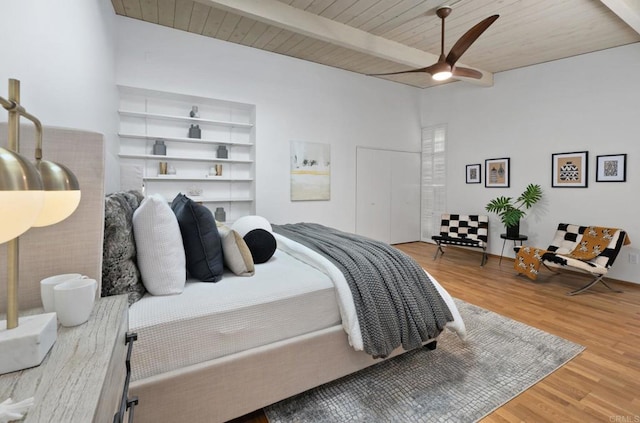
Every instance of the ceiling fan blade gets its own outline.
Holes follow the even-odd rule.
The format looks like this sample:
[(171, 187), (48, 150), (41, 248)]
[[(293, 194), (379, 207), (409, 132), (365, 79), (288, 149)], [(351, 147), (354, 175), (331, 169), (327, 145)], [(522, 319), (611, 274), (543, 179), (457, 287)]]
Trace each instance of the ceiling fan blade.
[(483, 74), (481, 72), (474, 69), (462, 67), (455, 67), (453, 73), (453, 77), (463, 77), (477, 79), (481, 79)]
[(430, 67), (425, 67), (427, 68), (422, 68), (404, 71), (376, 74), (368, 74), (368, 76), (386, 76), (403, 74), (412, 73), (422, 73), (429, 72)]
[(450, 65), (453, 66), (466, 51), (488, 27), (498, 19), (499, 15), (492, 15), (477, 24), (465, 33), (455, 44), (450, 51), (446, 58), (446, 62)]

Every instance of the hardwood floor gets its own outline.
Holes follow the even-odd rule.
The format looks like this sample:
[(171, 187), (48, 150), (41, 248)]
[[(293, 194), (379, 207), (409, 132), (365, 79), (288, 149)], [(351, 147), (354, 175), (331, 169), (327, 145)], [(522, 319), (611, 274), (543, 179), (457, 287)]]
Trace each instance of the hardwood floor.
[[(623, 293), (612, 293), (600, 284), (582, 294), (570, 297), (566, 293), (589, 282), (588, 276), (566, 272), (555, 275), (544, 269), (536, 282), (515, 275), (512, 259), (503, 258), (502, 265), (498, 265), (499, 257), (491, 256), (484, 267), (480, 267), (480, 253), (448, 247), (444, 255), (434, 261), (435, 246), (424, 243), (410, 243), (396, 246), (412, 256), (448, 290), (453, 296), (585, 346), (586, 350), (564, 366), (486, 417), (482, 422), (593, 422), (640, 423), (640, 285), (609, 281), (611, 286), (623, 290)], [(267, 423), (264, 414), (259, 411), (233, 421), (233, 423)]]

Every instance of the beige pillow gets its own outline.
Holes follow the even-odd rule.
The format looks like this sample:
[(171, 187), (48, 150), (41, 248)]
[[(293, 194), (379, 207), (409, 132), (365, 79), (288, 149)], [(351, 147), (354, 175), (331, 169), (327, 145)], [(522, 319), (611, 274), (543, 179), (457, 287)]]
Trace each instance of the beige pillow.
[(253, 276), (255, 273), (255, 268), (251, 252), (243, 239), (237, 231), (231, 230), (227, 227), (218, 227), (222, 240), (222, 245), (224, 261), (225, 265), (236, 275), (243, 276)]

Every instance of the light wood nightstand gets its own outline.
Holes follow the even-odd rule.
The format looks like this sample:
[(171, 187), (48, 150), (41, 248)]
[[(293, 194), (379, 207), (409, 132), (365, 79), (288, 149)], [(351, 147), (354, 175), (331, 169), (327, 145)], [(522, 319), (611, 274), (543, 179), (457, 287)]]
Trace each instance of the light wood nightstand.
[[(102, 422), (107, 423), (121, 422), (128, 404), (137, 405), (137, 399), (128, 400), (128, 360), (135, 334), (128, 334), (128, 306), (126, 294), (98, 299), (88, 323), (68, 328), (59, 325), (57, 340), (49, 353), (40, 366), (0, 376), (0, 402), (10, 397), (17, 402), (34, 396), (34, 404), (25, 416), (24, 422), (37, 423), (53, 422), (64, 423)], [(129, 418), (134, 417), (131, 409)]]

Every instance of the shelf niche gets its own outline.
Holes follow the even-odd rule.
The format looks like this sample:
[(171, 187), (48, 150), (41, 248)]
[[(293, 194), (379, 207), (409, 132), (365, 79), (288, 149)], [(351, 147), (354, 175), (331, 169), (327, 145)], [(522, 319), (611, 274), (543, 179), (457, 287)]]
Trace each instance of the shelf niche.
[[(119, 137), (120, 141), (119, 156), (121, 171), (122, 189), (139, 189), (147, 195), (159, 193), (170, 202), (178, 193), (182, 193), (205, 205), (213, 212), (218, 207), (224, 207), (228, 222), (245, 215), (255, 214), (255, 105), (218, 99), (125, 86), (118, 86), (120, 98), (119, 113), (120, 122)], [(166, 147), (166, 155), (153, 155), (153, 146), (157, 140), (162, 140)], [(189, 138), (190, 125), (199, 125), (201, 138)], [(226, 146), (228, 158), (217, 158), (217, 150), (220, 145)], [(167, 170), (176, 174), (160, 174), (161, 162), (167, 163)], [(198, 107), (198, 117), (189, 116), (193, 106)], [(222, 166), (222, 174), (216, 177), (216, 166)]]

